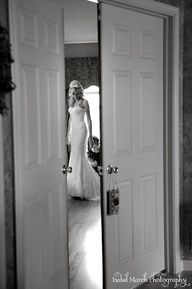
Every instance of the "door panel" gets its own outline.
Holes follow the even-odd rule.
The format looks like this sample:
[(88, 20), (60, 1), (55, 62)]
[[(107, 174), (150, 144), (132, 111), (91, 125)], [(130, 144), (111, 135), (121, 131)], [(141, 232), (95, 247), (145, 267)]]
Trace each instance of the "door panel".
[[(101, 3), (101, 66), (102, 88), (102, 109), (103, 121), (102, 125), (103, 135), (103, 164), (105, 168), (110, 164), (119, 167), (118, 182), (120, 193), (120, 208), (118, 216), (107, 216), (107, 207), (106, 193), (108, 189), (110, 176), (104, 173), (104, 197), (105, 250), (107, 282), (107, 288), (117, 288), (117, 282), (112, 282), (115, 273), (120, 272), (123, 278), (128, 271), (131, 277), (141, 278), (145, 272), (149, 276), (164, 269), (164, 218), (163, 195), (163, 19), (103, 3)], [(125, 288), (132, 288), (137, 285), (129, 282), (129, 277)], [(118, 281), (118, 288), (124, 288), (125, 284)]]
[(65, 144), (65, 110), (64, 83), (63, 17), (61, 9), (48, 0), (15, 0), (17, 47), (18, 77), (17, 90), (18, 94), (14, 107), (14, 113), (18, 115), (15, 119), (15, 148), (16, 160), (15, 164), (16, 178), (16, 195), (17, 205), (16, 209), (17, 227), (18, 283), (25, 289), (47, 288), (61, 289), (68, 288), (67, 231), (66, 188), (66, 177), (61, 174), (61, 168), (66, 159)]

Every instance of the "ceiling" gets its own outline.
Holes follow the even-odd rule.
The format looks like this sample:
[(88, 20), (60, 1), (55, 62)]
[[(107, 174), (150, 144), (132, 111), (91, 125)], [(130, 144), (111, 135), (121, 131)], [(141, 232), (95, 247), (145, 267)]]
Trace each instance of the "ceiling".
[(98, 41), (97, 32), (97, 4), (93, 3), (86, 0), (53, 0), (59, 3), (64, 7), (64, 25), (65, 43), (69, 44), (82, 43), (93, 43)]

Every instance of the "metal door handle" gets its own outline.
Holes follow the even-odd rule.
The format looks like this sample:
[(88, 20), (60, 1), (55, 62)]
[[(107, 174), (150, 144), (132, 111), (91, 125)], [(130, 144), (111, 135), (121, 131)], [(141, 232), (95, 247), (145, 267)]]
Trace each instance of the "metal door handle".
[[(107, 169), (107, 173), (109, 174), (113, 174), (111, 173), (117, 174), (119, 171), (118, 167), (114, 167), (110, 165), (108, 165), (106, 171)], [(103, 166), (98, 166), (98, 172), (101, 177), (103, 174)]]
[(117, 174), (119, 170), (118, 171), (118, 167), (114, 167), (110, 165), (108, 165), (107, 168), (107, 173), (110, 174), (114, 173)]
[(62, 168), (62, 173), (65, 174), (73, 172), (72, 171), (72, 167), (66, 167), (64, 164)]

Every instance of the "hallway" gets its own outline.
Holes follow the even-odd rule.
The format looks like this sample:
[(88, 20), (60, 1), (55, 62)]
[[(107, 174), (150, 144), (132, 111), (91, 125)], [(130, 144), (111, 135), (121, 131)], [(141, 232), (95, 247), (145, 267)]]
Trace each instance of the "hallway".
[(69, 235), (69, 253), (70, 275), (70, 289), (102, 289), (102, 258), (101, 235), (101, 223), (100, 202), (81, 201), (68, 198), (68, 213)]

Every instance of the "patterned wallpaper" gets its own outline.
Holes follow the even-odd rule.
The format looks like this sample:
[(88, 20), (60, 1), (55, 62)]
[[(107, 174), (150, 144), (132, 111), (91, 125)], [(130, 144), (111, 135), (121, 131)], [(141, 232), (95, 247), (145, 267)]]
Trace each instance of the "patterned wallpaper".
[(98, 85), (98, 58), (96, 57), (76, 57), (72, 58), (66, 58), (65, 61), (65, 74), (66, 80), (65, 85), (66, 83), (66, 89), (68, 88), (70, 81), (74, 80), (75, 79), (79, 81), (82, 85), (84, 89), (90, 86), (91, 85)]
[(183, 132), (182, 136), (183, 158), (182, 157), (183, 173), (182, 177), (183, 184), (183, 188), (181, 196), (181, 203), (183, 211), (182, 228), (182, 242), (183, 246), (182, 255), (183, 259), (188, 259), (192, 260), (192, 248), (191, 250), (192, 242), (192, 80), (192, 36), (191, 32), (192, 22), (192, 0), (185, 0), (184, 27), (184, 41), (183, 74)]

